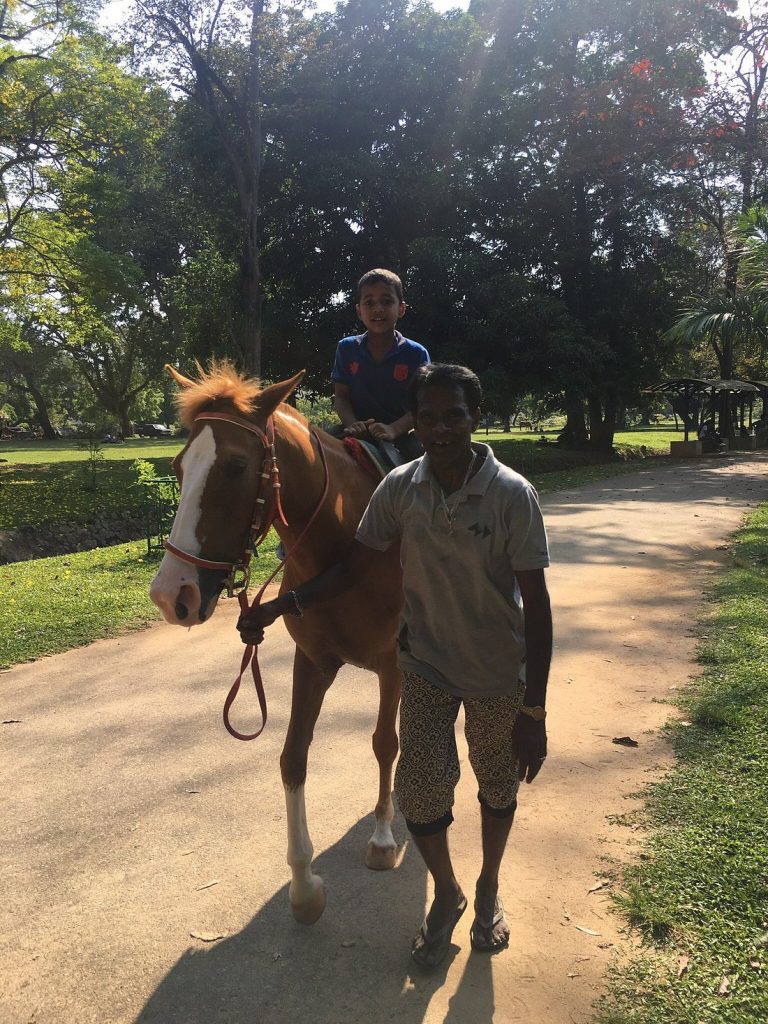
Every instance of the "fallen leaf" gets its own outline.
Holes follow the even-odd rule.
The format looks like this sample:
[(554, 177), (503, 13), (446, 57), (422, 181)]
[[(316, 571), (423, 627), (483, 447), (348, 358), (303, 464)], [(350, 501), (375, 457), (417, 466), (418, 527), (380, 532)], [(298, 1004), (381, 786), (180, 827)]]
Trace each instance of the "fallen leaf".
[(590, 894), (600, 890), (604, 888), (610, 884), (609, 880), (605, 879), (601, 880), (586, 892)]
[(677, 978), (680, 979), (687, 972), (691, 958), (687, 955), (680, 955), (677, 960)]
[(574, 927), (584, 933), (593, 936), (600, 936), (601, 933), (581, 925), (575, 924)]
[(271, 958), (273, 962), (275, 962), (280, 959), (282, 958), (282, 954), (279, 952), (274, 952)]
[(342, 941), (341, 946), (344, 948), (350, 948), (354, 946), (355, 946), (356, 942), (353, 940), (344, 940), (346, 941)]
[(220, 880), (216, 879), (209, 882), (196, 888), (195, 892), (196, 891), (201, 891), (219, 884)]
[(4, 725), (15, 724), (21, 724), (21, 720), (10, 719), (9, 720), (5, 720), (1, 723)]
[(188, 794), (199, 794), (200, 791), (195, 789), (192, 789), (187, 791)]
[(225, 937), (225, 933), (209, 933), (205, 932), (201, 933), (195, 932), (190, 932), (190, 936), (204, 942), (213, 942)]
[(598, 948), (603, 949), (608, 949), (613, 947), (613, 943), (611, 942), (605, 942), (598, 944)]
[(718, 989), (718, 995), (722, 996), (727, 994), (730, 988), (730, 980), (726, 975), (722, 980)]
[(612, 743), (618, 745), (629, 747), (638, 747), (639, 745), (638, 741), (635, 740), (628, 736), (622, 736), (620, 737), (615, 737), (612, 739)]
[(567, 976), (570, 978), (577, 978), (581, 976), (580, 974), (572, 972), (568, 972)]

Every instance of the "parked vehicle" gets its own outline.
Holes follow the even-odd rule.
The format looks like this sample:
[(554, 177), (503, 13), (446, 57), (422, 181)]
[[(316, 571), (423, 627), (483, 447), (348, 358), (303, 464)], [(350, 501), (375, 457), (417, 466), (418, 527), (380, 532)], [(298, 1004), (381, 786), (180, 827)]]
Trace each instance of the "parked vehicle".
[(169, 437), (173, 436), (173, 430), (164, 424), (142, 422), (134, 424), (135, 432), (141, 437)]

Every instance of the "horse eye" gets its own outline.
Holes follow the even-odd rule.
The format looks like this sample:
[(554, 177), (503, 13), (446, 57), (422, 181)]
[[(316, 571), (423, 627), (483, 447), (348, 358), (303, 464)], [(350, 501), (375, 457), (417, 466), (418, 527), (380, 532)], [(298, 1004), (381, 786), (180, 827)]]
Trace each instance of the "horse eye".
[(245, 461), (239, 460), (232, 460), (224, 464), (223, 469), (224, 475), (229, 478), (235, 478), (243, 474), (246, 468), (247, 464)]

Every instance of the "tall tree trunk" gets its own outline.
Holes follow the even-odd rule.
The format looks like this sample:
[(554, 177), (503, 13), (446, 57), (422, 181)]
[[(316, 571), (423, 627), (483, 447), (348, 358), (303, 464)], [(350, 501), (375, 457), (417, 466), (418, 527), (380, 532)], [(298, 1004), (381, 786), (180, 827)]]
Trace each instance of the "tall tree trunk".
[(600, 454), (611, 454), (613, 450), (613, 442), (616, 426), (616, 418), (618, 402), (615, 392), (609, 391), (602, 396), (594, 391), (588, 398), (590, 417), (590, 450)]
[(244, 237), (243, 297), (245, 314), (243, 346), (244, 369), (251, 375), (260, 376), (262, 367), (262, 319), (263, 291), (261, 277), (259, 241), (259, 212), (262, 151), (261, 94), (261, 34), (265, 0), (252, 0), (248, 73), (245, 96), (246, 148), (245, 156)]
[(43, 431), (44, 440), (54, 440), (58, 438), (58, 433), (51, 422), (49, 414), (48, 405), (44, 397), (40, 391), (35, 385), (28, 381), (28, 391), (33, 400), (36, 411), (36, 419)]

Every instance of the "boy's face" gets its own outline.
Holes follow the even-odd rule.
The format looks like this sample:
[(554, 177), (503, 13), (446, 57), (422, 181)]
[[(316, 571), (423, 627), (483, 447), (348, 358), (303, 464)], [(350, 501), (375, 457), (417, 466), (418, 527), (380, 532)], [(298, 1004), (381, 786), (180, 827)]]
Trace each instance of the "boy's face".
[(393, 286), (384, 282), (374, 282), (364, 286), (361, 291), (356, 310), (358, 316), (370, 334), (388, 334), (393, 331), (398, 320), (405, 312), (406, 304), (399, 299)]

